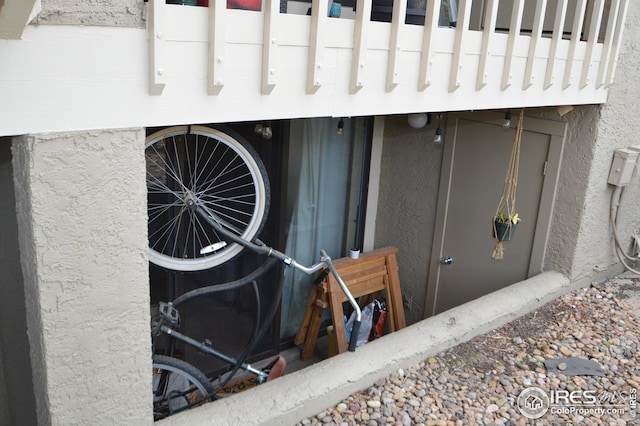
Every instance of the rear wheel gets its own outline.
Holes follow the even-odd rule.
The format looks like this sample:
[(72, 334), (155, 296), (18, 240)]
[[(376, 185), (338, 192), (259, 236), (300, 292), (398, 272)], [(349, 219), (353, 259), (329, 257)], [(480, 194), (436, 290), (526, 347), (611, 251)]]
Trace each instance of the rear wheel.
[(222, 264), (237, 255), (243, 247), (222, 237), (197, 214), (196, 209), (201, 209), (221, 226), (246, 240), (252, 241), (260, 232), (266, 219), (270, 202), (270, 189), (265, 167), (252, 147), (241, 137), (231, 132), (202, 126), (177, 126), (161, 130), (147, 137), (145, 153), (147, 174), (149, 254), (152, 263), (165, 268), (181, 271), (196, 271), (208, 269)]
[(153, 387), (154, 421), (167, 417), (176, 413), (202, 404), (211, 400), (214, 391), (211, 383), (202, 372), (190, 364), (178, 359), (160, 355), (153, 355)]

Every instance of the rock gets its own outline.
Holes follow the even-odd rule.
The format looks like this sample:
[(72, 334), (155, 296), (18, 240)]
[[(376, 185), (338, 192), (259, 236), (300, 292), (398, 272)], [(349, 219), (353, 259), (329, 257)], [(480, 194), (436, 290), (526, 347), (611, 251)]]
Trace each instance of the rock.
[(498, 411), (499, 409), (498, 405), (494, 404), (489, 404), (491, 405), (487, 406), (486, 411), (488, 413), (493, 413)]
[(564, 346), (561, 346), (559, 349), (562, 354), (566, 356), (571, 356), (573, 352), (568, 348)]
[(367, 404), (368, 407), (373, 408), (379, 408), (381, 405), (381, 401), (379, 400), (368, 400), (366, 404)]

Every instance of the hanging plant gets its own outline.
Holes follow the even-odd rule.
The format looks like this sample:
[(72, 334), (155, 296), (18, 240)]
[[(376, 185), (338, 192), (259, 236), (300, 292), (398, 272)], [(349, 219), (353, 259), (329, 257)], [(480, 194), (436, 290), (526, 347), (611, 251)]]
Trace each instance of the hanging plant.
[(493, 229), (493, 235), (497, 242), (492, 254), (493, 258), (498, 260), (503, 259), (504, 255), (503, 241), (510, 241), (514, 234), (516, 226), (521, 220), (515, 208), (520, 155), (521, 137), (523, 129), (523, 125), (524, 109), (521, 109), (519, 115), (518, 122), (503, 188), (502, 195), (495, 214), (492, 219)]
[(515, 231), (516, 226), (521, 220), (518, 213), (508, 215), (502, 211), (497, 213), (494, 219), (494, 238), (500, 241), (510, 241)]

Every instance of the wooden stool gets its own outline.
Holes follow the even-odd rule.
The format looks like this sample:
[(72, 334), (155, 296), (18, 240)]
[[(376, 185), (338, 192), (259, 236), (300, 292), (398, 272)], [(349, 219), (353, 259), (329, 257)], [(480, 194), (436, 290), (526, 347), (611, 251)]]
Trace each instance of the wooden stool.
[[(382, 291), (386, 292), (388, 316), (387, 321), (389, 333), (406, 327), (399, 280), (396, 254), (399, 250), (394, 247), (386, 247), (362, 254), (357, 260), (346, 257), (333, 261), (336, 269), (355, 299), (365, 296), (373, 297)], [(343, 302), (348, 300), (334, 276), (330, 273), (322, 282), (313, 287), (301, 325), (294, 341), (295, 345), (304, 344), (300, 359), (306, 360), (313, 354), (323, 316), (324, 310), (330, 307), (336, 340), (338, 353), (346, 352), (348, 346), (344, 321)]]

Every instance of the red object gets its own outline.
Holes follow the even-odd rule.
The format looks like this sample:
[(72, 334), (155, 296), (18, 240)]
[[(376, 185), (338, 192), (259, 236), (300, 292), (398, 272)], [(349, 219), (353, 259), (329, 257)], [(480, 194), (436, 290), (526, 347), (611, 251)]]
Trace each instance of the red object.
[(382, 337), (384, 334), (384, 329), (386, 320), (387, 312), (388, 311), (384, 310), (380, 312), (380, 316), (376, 324), (375, 325), (375, 329), (376, 337)]
[[(261, 0), (227, 0), (227, 9), (238, 9), (260, 11), (261, 9)], [(209, 0), (198, 0), (198, 6), (209, 7)]]
[(261, 11), (261, 0), (227, 0), (227, 8), (232, 9), (239, 9), (248, 10)]

